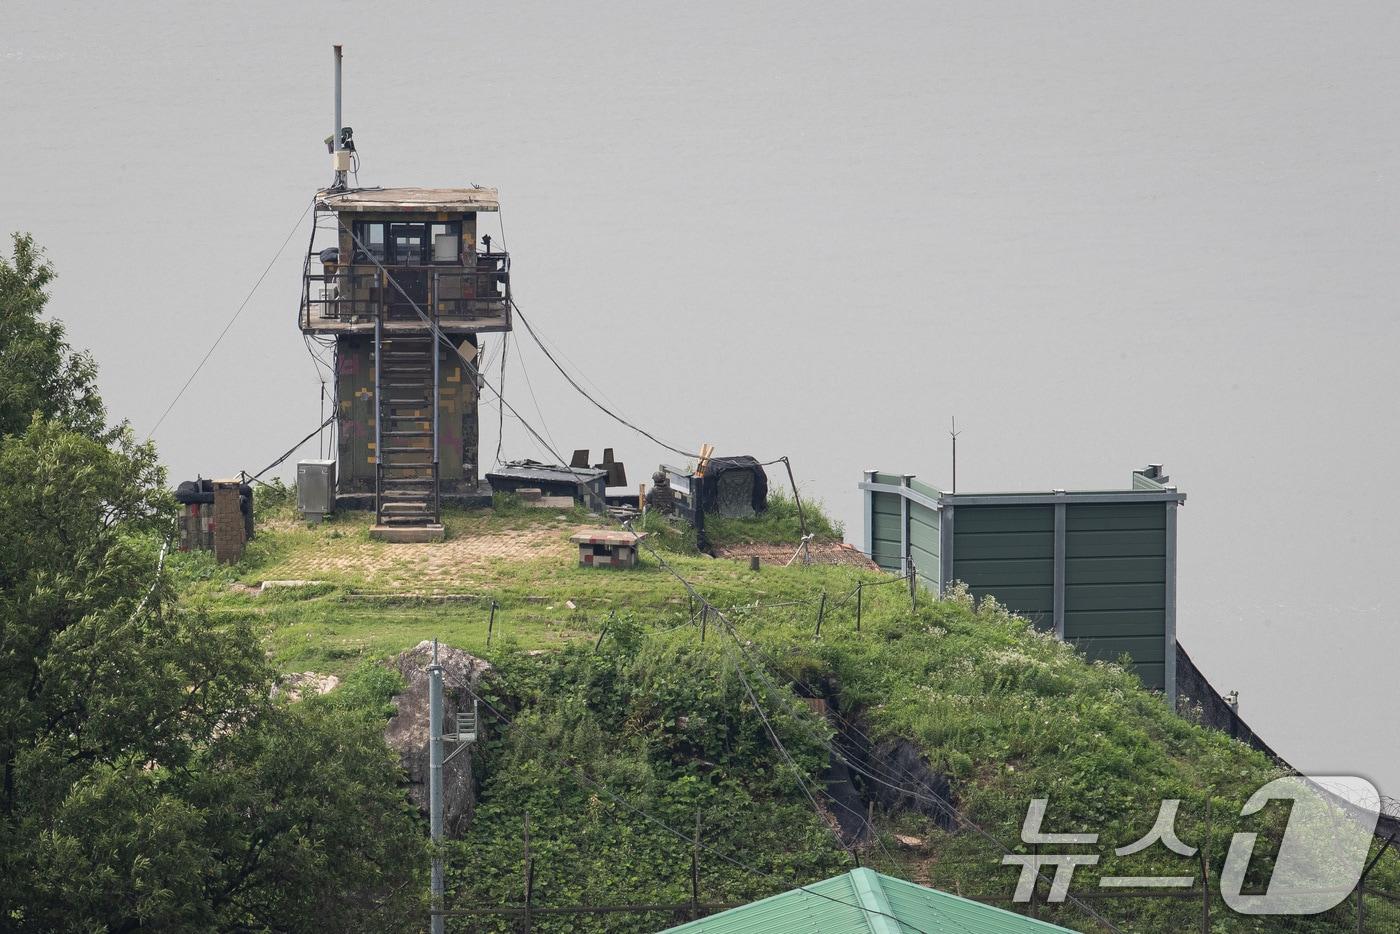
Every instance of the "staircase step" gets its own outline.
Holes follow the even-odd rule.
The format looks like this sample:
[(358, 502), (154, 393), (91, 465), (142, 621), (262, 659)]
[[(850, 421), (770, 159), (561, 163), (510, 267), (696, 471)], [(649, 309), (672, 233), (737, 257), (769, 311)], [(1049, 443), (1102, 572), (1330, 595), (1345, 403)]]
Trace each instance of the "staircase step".
[(386, 431), (382, 432), (383, 436), (394, 438), (417, 437), (431, 437), (433, 433), (431, 430), (409, 430), (391, 429)]
[(430, 477), (400, 478), (385, 478), (380, 481), (381, 485), (386, 486), (414, 486), (431, 485), (433, 479)]
[(391, 469), (395, 470), (404, 469), (430, 469), (434, 465), (430, 462), (407, 462), (403, 463), (381, 463), (380, 466), (385, 470)]

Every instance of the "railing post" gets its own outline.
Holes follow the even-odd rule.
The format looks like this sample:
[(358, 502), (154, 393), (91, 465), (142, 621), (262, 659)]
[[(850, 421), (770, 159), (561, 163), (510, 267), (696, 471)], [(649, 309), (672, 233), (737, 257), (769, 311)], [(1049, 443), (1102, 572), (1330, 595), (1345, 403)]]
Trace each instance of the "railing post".
[(691, 909), (690, 914), (691, 920), (699, 919), (699, 854), (701, 831), (701, 811), (697, 805), (694, 837), (691, 858)]
[(383, 457), (381, 433), (383, 410), (381, 395), (382, 324), (380, 316), (375, 317), (374, 348), (375, 368), (374, 372), (375, 436), (375, 513), (376, 525), (381, 524), (382, 480)]

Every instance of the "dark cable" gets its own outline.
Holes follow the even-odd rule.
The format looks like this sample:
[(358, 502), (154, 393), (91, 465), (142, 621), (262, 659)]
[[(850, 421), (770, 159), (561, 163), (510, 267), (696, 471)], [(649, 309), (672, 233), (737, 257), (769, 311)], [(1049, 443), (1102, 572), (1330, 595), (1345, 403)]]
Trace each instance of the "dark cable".
[[(503, 440), (505, 410), (503, 406), (498, 406), (498, 437), (494, 461), (496, 466), (501, 465), (501, 455)], [(503, 393), (505, 384), (505, 372), (509, 338), (509, 332), (505, 332), (502, 340), (499, 382), (499, 388)]]
[(150, 439), (191, 384), (243, 311), (294, 235), (315, 201), (308, 203), (307, 207), (299, 217), (275, 254), (201, 360), (145, 437)]
[(336, 419), (336, 415), (334, 411), (330, 416), (277, 459), (256, 474), (250, 476), (249, 480), (259, 480), (262, 476), (282, 463), (304, 444), (320, 432), (324, 428)]
[(662, 441), (654, 435), (622, 417), (605, 406), (585, 390), (563, 367), (545, 345), (513, 298), (509, 301), (529, 334), (550, 361), (572, 387), (602, 412), (621, 424), (644, 436), (658, 445), (672, 452), (688, 458), (698, 459), (700, 455), (679, 448)]

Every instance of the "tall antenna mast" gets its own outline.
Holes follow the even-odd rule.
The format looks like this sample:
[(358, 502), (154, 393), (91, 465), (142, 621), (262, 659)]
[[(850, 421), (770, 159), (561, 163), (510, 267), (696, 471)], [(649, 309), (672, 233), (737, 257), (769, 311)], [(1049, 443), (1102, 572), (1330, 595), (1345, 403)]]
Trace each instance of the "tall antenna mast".
[(957, 438), (959, 433), (956, 429), (956, 419), (953, 415), (951, 423), (950, 436), (952, 444), (952, 493), (957, 493)]
[(331, 142), (332, 146), (334, 177), (333, 190), (339, 190), (347, 187), (347, 175), (350, 160), (344, 144), (342, 118), (342, 45), (334, 44), (335, 75), (334, 96), (334, 129)]

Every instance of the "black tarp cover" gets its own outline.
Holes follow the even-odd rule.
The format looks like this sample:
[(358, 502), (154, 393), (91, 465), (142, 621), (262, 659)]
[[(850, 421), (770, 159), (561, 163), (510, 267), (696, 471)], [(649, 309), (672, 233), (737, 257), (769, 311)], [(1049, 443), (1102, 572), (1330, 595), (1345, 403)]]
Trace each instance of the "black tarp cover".
[[(739, 456), (711, 458), (700, 484), (700, 507), (703, 512), (741, 518), (765, 511), (767, 507), (768, 483), (764, 469), (754, 457), (743, 455)], [(736, 502), (736, 493), (747, 502)], [(746, 497), (742, 496), (743, 491), (750, 494)]]

